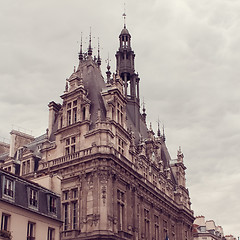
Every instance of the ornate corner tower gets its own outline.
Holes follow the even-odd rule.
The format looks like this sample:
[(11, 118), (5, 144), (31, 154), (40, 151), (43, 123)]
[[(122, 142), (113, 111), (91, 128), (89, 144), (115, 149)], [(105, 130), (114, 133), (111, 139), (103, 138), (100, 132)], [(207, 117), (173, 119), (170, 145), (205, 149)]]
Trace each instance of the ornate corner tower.
[(140, 79), (136, 73), (135, 72), (134, 62), (135, 56), (134, 52), (131, 47), (131, 36), (129, 32), (126, 27), (126, 24), (124, 24), (124, 27), (121, 32), (119, 36), (119, 48), (116, 54), (117, 70), (119, 74), (123, 80), (124, 84), (124, 94), (127, 99), (127, 109), (131, 118), (132, 122), (138, 131), (140, 130), (140, 116), (139, 111), (140, 113), (139, 98), (139, 83)]

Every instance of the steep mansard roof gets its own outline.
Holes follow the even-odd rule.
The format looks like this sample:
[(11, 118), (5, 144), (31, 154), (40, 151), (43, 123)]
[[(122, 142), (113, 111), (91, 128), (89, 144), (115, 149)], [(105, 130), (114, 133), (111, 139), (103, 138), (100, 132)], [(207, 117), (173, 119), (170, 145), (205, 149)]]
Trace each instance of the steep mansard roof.
[(80, 78), (82, 77), (84, 88), (87, 90), (88, 94), (88, 98), (91, 102), (91, 106), (90, 110), (91, 114), (90, 121), (91, 119), (92, 124), (89, 128), (94, 128), (98, 116), (98, 112), (100, 109), (101, 115), (101, 119), (104, 120), (106, 119), (106, 113), (103, 101), (101, 94), (102, 89), (106, 87), (106, 84), (99, 68), (92, 58), (88, 58), (88, 59), (84, 61), (80, 61), (79, 64), (78, 68), (75, 74)]

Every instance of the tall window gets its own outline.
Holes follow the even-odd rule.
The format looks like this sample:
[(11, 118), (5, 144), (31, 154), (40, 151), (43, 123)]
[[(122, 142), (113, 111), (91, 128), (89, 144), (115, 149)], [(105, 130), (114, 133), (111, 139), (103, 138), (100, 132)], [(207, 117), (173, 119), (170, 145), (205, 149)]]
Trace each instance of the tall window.
[(48, 231), (48, 235), (47, 240), (54, 240), (55, 238), (55, 229), (54, 228), (50, 228), (49, 226)]
[(33, 207), (37, 207), (38, 205), (38, 192), (34, 189), (29, 189), (29, 205)]
[(124, 154), (124, 143), (122, 139), (118, 138), (118, 151), (122, 154)]
[(117, 202), (118, 206), (118, 218), (119, 230), (123, 230), (124, 216), (124, 212), (125, 200), (125, 196), (124, 192), (123, 192), (119, 190), (117, 190), (117, 200), (118, 204)]
[(164, 233), (164, 237), (165, 239), (168, 235), (169, 238), (168, 234), (168, 230), (167, 225), (168, 225), (167, 221), (163, 220), (163, 227)]
[(72, 223), (74, 231), (76, 228), (77, 230), (77, 202), (73, 202), (72, 205), (72, 209), (73, 207), (72, 212)]
[(159, 231), (159, 217), (155, 215), (154, 218), (154, 232), (155, 238), (156, 240), (160, 240)]
[(3, 213), (2, 212), (1, 226), (1, 230), (9, 231), (9, 225), (10, 215)]
[(65, 151), (66, 155), (68, 155), (76, 152), (76, 137), (70, 137), (72, 138), (67, 138), (66, 141)]
[(175, 240), (175, 226), (176, 225), (172, 224), (172, 238), (170, 239)]
[(49, 212), (55, 214), (57, 213), (56, 205), (56, 201), (57, 201), (55, 197), (50, 195), (49, 198)]
[(149, 210), (145, 209), (144, 210), (144, 221), (145, 235), (145, 239), (149, 239), (150, 229), (150, 219)]
[(123, 125), (123, 108), (118, 102), (117, 104), (117, 122), (122, 125)]
[(4, 180), (4, 188), (3, 192), (5, 196), (12, 198), (13, 198), (14, 194), (14, 181), (5, 177)]
[(64, 204), (63, 206), (64, 214), (64, 230), (68, 230), (68, 204)]
[(72, 122), (75, 123), (77, 122), (77, 100), (76, 100), (74, 101), (73, 102), (73, 109), (72, 112), (73, 110)]
[(35, 240), (35, 230), (36, 224), (32, 222), (28, 222), (27, 233), (27, 240)]
[(72, 102), (69, 102), (67, 105), (67, 125), (70, 125), (77, 122), (77, 100), (76, 100)]

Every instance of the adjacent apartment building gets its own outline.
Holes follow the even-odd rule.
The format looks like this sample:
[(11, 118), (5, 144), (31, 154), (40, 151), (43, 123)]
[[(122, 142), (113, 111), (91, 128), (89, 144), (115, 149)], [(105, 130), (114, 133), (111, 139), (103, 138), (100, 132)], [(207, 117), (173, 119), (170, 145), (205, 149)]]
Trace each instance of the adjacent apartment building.
[(194, 218), (188, 190), (186, 186), (184, 158), (181, 148), (173, 159), (168, 152), (164, 130), (159, 127), (155, 135), (151, 126), (147, 126), (146, 108), (140, 109), (140, 78), (135, 69), (135, 54), (132, 47), (130, 34), (125, 24), (119, 36), (119, 47), (116, 53), (116, 72), (112, 74), (108, 64), (105, 78), (102, 74), (100, 52), (94, 57), (90, 34), (89, 44), (85, 52), (81, 43), (77, 67), (66, 81), (61, 103), (49, 102), (49, 124), (47, 132), (38, 138), (33, 137), (15, 130), (11, 132), (11, 141), (9, 146), (2, 144), (3, 152), (0, 156), (3, 168), (19, 175), (25, 179), (30, 179), (40, 183), (52, 190), (60, 188), (61, 198), (61, 209), (63, 224), (61, 230), (61, 239), (67, 240), (108, 239), (114, 240), (125, 239), (165, 240), (167, 236), (170, 240), (192, 240), (192, 225)]
[(0, 239), (26, 240), (40, 240), (44, 239), (49, 240), (58, 240), (59, 236), (60, 228), (62, 224), (61, 217), (60, 200), (60, 196), (53, 192), (37, 184), (4, 170), (0, 170), (0, 215), (1, 219)]
[(221, 226), (216, 226), (215, 222), (212, 220), (208, 220), (206, 221), (204, 216), (197, 216), (194, 222), (193, 227), (193, 232), (194, 240), (236, 240), (236, 238), (231, 235), (228, 235), (224, 236), (223, 229)]

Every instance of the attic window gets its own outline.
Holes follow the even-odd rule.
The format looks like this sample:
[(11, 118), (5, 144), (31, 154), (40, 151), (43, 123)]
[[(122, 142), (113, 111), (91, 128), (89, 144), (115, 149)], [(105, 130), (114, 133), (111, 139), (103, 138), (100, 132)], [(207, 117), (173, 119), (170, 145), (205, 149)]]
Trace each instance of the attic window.
[(14, 197), (15, 186), (15, 182), (12, 180), (8, 178), (4, 177), (3, 180), (3, 196), (9, 198), (13, 199)]
[(30, 188), (29, 191), (29, 206), (37, 208), (38, 206), (38, 194), (37, 190)]

